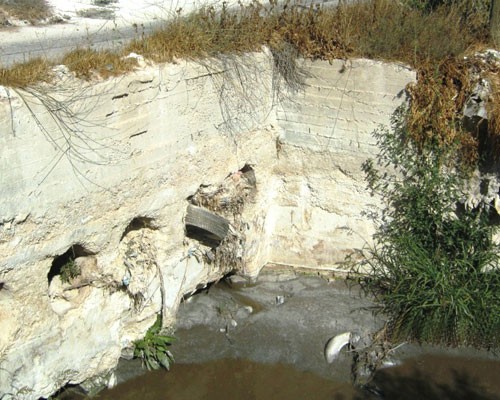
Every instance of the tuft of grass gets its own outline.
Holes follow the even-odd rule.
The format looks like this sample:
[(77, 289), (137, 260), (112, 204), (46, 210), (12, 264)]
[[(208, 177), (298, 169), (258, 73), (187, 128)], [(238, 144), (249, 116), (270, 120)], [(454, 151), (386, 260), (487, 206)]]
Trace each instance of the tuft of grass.
[(48, 82), (52, 78), (51, 65), (45, 60), (39, 58), (23, 63), (19, 63), (9, 68), (0, 68), (0, 85), (19, 88), (24, 88), (40, 82)]
[(241, 5), (237, 13), (230, 11), (225, 4), (219, 12), (213, 7), (205, 7), (184, 17), (179, 12), (174, 20), (170, 21), (161, 29), (155, 32), (150, 36), (135, 40), (126, 47), (126, 51), (136, 52), (156, 62), (169, 62), (177, 58), (184, 58), (193, 59), (210, 56), (214, 56), (221, 53), (241, 53), (256, 50), (268, 42), (271, 35), (273, 25), (265, 23), (272, 21), (261, 14), (273, 14), (274, 6), (267, 12), (260, 3), (256, 2), (248, 6)]
[(51, 14), (51, 9), (46, 0), (0, 0), (0, 11), (3, 11), (9, 15), (19, 19), (28, 21), (33, 24), (50, 16)]
[(61, 266), (60, 273), (60, 278), (63, 283), (70, 283), (73, 279), (77, 277), (81, 274), (81, 270), (80, 269), (75, 262), (74, 258), (70, 258), (66, 263)]
[(369, 276), (361, 278), (361, 284), (375, 295), (390, 318), (386, 331), (389, 338), (396, 341), (412, 340), (450, 345), (468, 345), (490, 348), (500, 348), (500, 247), (492, 238), (499, 228), (490, 221), (496, 212), (490, 204), (483, 202), (474, 207), (463, 204), (463, 198), (471, 183), (457, 156), (456, 143), (450, 143), (446, 148), (430, 141), (423, 145), (414, 141), (408, 130), (406, 110), (402, 109), (394, 117), (391, 131), (383, 129), (374, 133), (382, 150), (376, 164), (370, 160), (364, 166), (369, 188), (381, 196), (385, 207), (380, 217), (374, 246), (367, 251), (365, 261), (371, 269)]
[(77, 49), (65, 55), (61, 62), (68, 67), (71, 71), (75, 72), (76, 76), (81, 78), (88, 79), (96, 75), (103, 78), (120, 75), (126, 72), (132, 71), (137, 64), (136, 59), (126, 58), (121, 54), (106, 50), (100, 51), (89, 49)]

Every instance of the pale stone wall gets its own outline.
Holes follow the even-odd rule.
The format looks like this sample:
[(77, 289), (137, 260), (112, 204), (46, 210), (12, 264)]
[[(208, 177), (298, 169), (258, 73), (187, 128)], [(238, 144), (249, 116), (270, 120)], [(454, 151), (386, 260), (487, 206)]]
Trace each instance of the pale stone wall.
[[(201, 184), (216, 184), (248, 163), (256, 170), (257, 194), (245, 208), (242, 217), (247, 224), (243, 274), (255, 276), (268, 261), (310, 267), (335, 268), (349, 250), (363, 245), (374, 229), (364, 212), (377, 204), (366, 191), (359, 165), (377, 150), (369, 133), (380, 123), (387, 123), (407, 82), (414, 80), (414, 73), (400, 66), (360, 60), (348, 64), (315, 62), (303, 65), (311, 73), (304, 88), (277, 106), (272, 57), (265, 51), (259, 54), (194, 63), (182, 61), (167, 65), (142, 65), (141, 69), (123, 77), (89, 83), (77, 80), (62, 67), (57, 69), (58, 80), (54, 86), (43, 86), (31, 93), (3, 89), (0, 98), (0, 188), (0, 398), (39, 399), (68, 383), (77, 383), (112, 370), (124, 350), (143, 335), (162, 309), (165, 325), (172, 323), (181, 298), (203, 284), (220, 278), (225, 272), (196, 259), (195, 254), (205, 248), (185, 238), (184, 221), (188, 197), (194, 194)], [(74, 246), (83, 252), (81, 285), (62, 283), (57, 275), (48, 281), (53, 260)], [(128, 232), (127, 227), (135, 218), (144, 224)]]
[(375, 157), (377, 150), (372, 132), (381, 125), (389, 126), (391, 114), (405, 98), (404, 86), (415, 79), (415, 72), (404, 66), (368, 60), (345, 61), (339, 60), (331, 62), (305, 62), (304, 67), (310, 76), (306, 81), (305, 90), (282, 103), (277, 115), (280, 132), (281, 155), (275, 170), (280, 192), (272, 206), (270, 217), (276, 221), (272, 237), (272, 253), (268, 261), (317, 268), (339, 269), (346, 255), (370, 242), (375, 227), (370, 223), (369, 214), (377, 208), (377, 200), (371, 197), (367, 190), (361, 166), (366, 159)]

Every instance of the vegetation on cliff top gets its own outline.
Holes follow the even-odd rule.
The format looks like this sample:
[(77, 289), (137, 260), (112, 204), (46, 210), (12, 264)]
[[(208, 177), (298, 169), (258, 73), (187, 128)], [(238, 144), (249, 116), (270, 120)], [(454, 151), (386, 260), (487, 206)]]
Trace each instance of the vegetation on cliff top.
[[(88, 50), (84, 52), (78, 50), (64, 58), (73, 58), (72, 68), (83, 76), (88, 76), (88, 69), (105, 70), (107, 66), (116, 64), (118, 58), (134, 51), (155, 62), (168, 62), (178, 58), (196, 58), (216, 55), (220, 53), (237, 53), (258, 50), (264, 45), (278, 50), (286, 46), (292, 46), (301, 57), (321, 59), (360, 57), (402, 61), (416, 67), (426, 62), (440, 60), (462, 54), (472, 46), (479, 46), (488, 43), (488, 0), (476, 1), (478, 5), (472, 8), (464, 7), (470, 2), (464, 0), (427, 10), (417, 4), (410, 5), (406, 3), (422, 3), (416, 0), (401, 2), (389, 0), (358, 1), (329, 8), (312, 6), (306, 8), (292, 2), (282, 5), (274, 0), (265, 5), (256, 1), (246, 6), (241, 5), (236, 9), (230, 9), (224, 4), (221, 9), (206, 7), (185, 16), (179, 11), (173, 19), (165, 22), (165, 26), (149, 36), (141, 36), (117, 52)], [(5, 70), (1, 70), (0, 84), (18, 86), (17, 82), (10, 82)], [(115, 74), (122, 73), (124, 69), (115, 68)]]
[[(120, 75), (135, 68), (137, 64), (135, 59), (125, 58), (131, 51), (155, 62), (170, 62), (178, 58), (196, 59), (215, 56), (222, 53), (240, 53), (260, 50), (263, 45), (268, 46), (275, 55), (290, 53), (294, 57), (329, 60), (336, 58), (364, 57), (405, 63), (417, 69), (418, 85), (411, 87), (410, 129), (416, 140), (421, 142), (437, 135), (442, 144), (446, 144), (460, 138), (464, 160), (473, 164), (478, 156), (478, 137), (464, 135), (457, 127), (465, 101), (473, 88), (471, 73), (474, 69), (474, 58), (463, 58), (491, 44), (489, 27), (491, 0), (411, 0), (399, 1), (385, 0), (355, 1), (329, 8), (312, 6), (304, 7), (297, 3), (278, 4), (277, 0), (272, 0), (266, 5), (256, 2), (230, 9), (224, 3), (221, 9), (206, 7), (185, 16), (180, 11), (159, 30), (148, 36), (141, 35), (118, 51), (98, 51), (90, 49), (78, 49), (55, 61), (34, 60), (8, 68), (0, 68), (0, 85), (21, 88), (50, 80), (54, 63), (64, 63), (81, 78), (106, 77)], [(497, 138), (500, 134), (500, 102), (491, 101), (489, 106), (491, 143), (500, 148)], [(499, 98), (498, 71), (490, 69), (488, 78), (493, 82), (492, 100)]]

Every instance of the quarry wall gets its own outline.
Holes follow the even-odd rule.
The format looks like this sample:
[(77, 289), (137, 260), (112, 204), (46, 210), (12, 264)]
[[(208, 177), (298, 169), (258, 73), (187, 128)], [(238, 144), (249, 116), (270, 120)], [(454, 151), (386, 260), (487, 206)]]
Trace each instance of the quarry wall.
[[(26, 399), (46, 398), (60, 387), (107, 375), (116, 365), (120, 356), (130, 356), (134, 341), (142, 337), (161, 312), (166, 328), (174, 323), (176, 309), (185, 296), (232, 271), (254, 278), (267, 263), (319, 269), (341, 270), (345, 255), (369, 242), (374, 229), (368, 213), (380, 205), (367, 191), (360, 165), (378, 152), (371, 133), (380, 124), (388, 125), (392, 112), (404, 99), (405, 84), (415, 80), (415, 73), (404, 66), (367, 60), (299, 61), (301, 76), (297, 85), (288, 86), (277, 70), (271, 53), (265, 49), (260, 53), (191, 62), (179, 60), (172, 64), (152, 65), (138, 57), (140, 68), (122, 77), (87, 82), (76, 78), (63, 66), (56, 67), (56, 82), (24, 90), (0, 88), (0, 190), (0, 398)], [(236, 227), (239, 246), (233, 263), (214, 260), (210, 247), (186, 235), (186, 208), (197, 191), (223, 192), (229, 184), (238, 192), (243, 171), (250, 170), (256, 177), (250, 195), (238, 197), (238, 214), (223, 214)], [(80, 276), (68, 281), (62, 274), (69, 260), (80, 269)]]

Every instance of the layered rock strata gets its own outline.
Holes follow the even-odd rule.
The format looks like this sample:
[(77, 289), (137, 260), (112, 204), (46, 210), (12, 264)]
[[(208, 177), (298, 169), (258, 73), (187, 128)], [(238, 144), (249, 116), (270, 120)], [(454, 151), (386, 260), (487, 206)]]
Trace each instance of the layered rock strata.
[(172, 325), (181, 299), (234, 269), (231, 264), (212, 263), (211, 248), (187, 236), (184, 222), (187, 206), (200, 188), (219, 185), (251, 167), (255, 176), (255, 187), (238, 210), (237, 223), (242, 246), (237, 265), (239, 274), (255, 276), (266, 263), (339, 270), (346, 254), (369, 241), (374, 228), (367, 214), (379, 205), (366, 189), (360, 165), (378, 152), (371, 132), (380, 124), (388, 124), (391, 113), (404, 99), (404, 86), (415, 78), (414, 72), (403, 66), (365, 60), (300, 62), (304, 80), (293, 88), (285, 86), (269, 51), (260, 53), (195, 62), (179, 61), (164, 65), (149, 65), (139, 58), (142, 67), (126, 76), (106, 80), (80, 81), (63, 67), (56, 68), (57, 81), (25, 90), (1, 88), (0, 99), (0, 188), (0, 398), (26, 399), (46, 398), (65, 384), (76, 384), (109, 373), (162, 312), (164, 326)]

